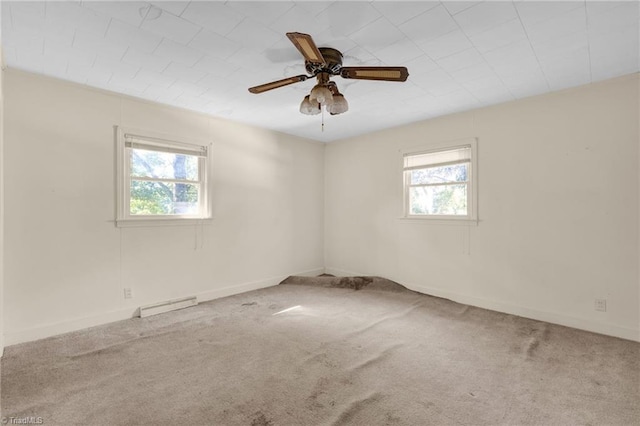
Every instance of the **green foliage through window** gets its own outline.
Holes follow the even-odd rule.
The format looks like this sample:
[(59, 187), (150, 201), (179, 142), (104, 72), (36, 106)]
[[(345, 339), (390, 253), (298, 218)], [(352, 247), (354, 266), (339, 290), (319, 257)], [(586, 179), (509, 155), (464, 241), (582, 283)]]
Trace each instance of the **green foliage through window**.
[(409, 215), (451, 215), (455, 216), (468, 214), (468, 163), (455, 164), (421, 168), (408, 171), (409, 175), (409, 188), (408, 192), (409, 202)]
[(197, 214), (199, 207), (199, 160), (198, 156), (132, 148), (130, 152), (131, 178), (130, 193), (130, 215), (184, 215)]

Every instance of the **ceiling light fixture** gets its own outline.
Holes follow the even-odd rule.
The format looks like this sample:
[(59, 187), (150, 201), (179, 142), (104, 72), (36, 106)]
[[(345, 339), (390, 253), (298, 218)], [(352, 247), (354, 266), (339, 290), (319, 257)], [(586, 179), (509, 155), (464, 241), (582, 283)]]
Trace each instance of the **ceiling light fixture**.
[(307, 95), (303, 100), (300, 106), (300, 111), (302, 114), (309, 115), (316, 115), (320, 113), (321, 111), (321, 106), (319, 103), (315, 102), (312, 103), (310, 100), (310, 95)]
[(328, 106), (327, 105), (327, 110), (331, 115), (335, 115), (343, 113), (348, 111), (348, 103), (346, 99), (342, 94), (338, 93), (333, 95), (333, 104)]
[[(328, 73), (322, 72), (317, 75), (318, 83), (314, 86), (309, 95), (305, 96), (300, 106), (300, 112), (305, 115), (316, 115), (323, 112), (322, 107), (324, 106), (327, 112), (334, 116), (348, 111), (349, 107), (346, 99), (339, 91), (335, 82), (330, 81)], [(322, 116), (321, 130), (324, 131), (324, 113)]]
[(312, 88), (310, 95), (310, 102), (316, 102), (323, 106), (330, 106), (333, 102), (333, 95), (331, 90), (329, 87), (329, 73), (322, 72), (317, 75), (318, 83)]
[(344, 96), (339, 91), (335, 82), (329, 80), (329, 73), (321, 73), (317, 75), (318, 83), (314, 86), (309, 95), (305, 96), (300, 106), (300, 112), (306, 115), (316, 115), (321, 112), (322, 107), (325, 107), (327, 111), (332, 115), (336, 115), (348, 111), (348, 103)]
[(330, 90), (324, 85), (318, 84), (312, 90), (310, 94), (310, 101), (315, 101), (324, 106), (330, 106), (333, 102), (333, 96)]
[(346, 99), (339, 91), (337, 86), (335, 82), (329, 81), (327, 84), (332, 94), (333, 101), (331, 105), (326, 106), (327, 111), (332, 115), (340, 114), (348, 111), (348, 103)]

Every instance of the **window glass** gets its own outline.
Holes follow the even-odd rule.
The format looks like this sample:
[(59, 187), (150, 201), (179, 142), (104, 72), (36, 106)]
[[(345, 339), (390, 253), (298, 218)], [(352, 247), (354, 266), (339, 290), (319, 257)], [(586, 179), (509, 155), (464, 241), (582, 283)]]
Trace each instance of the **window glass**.
[(467, 185), (444, 185), (442, 186), (429, 186), (411, 187), (409, 193), (410, 215), (467, 215)]
[(193, 215), (198, 213), (199, 201), (198, 186), (191, 184), (168, 182), (141, 181), (132, 179), (130, 190), (130, 214), (135, 215)]
[(131, 177), (147, 177), (165, 179), (182, 179), (194, 181), (198, 179), (198, 156), (155, 151), (136, 148), (130, 149), (131, 172)]
[(468, 163), (463, 164), (458, 164), (411, 170), (410, 173), (411, 184), (440, 184), (450, 182), (467, 182), (468, 167)]
[(123, 227), (133, 223), (144, 224), (144, 218), (156, 221), (179, 219), (202, 219), (210, 217), (208, 181), (208, 172), (209, 150), (207, 146), (138, 135), (129, 134), (122, 131), (118, 135), (120, 153), (118, 157), (119, 182), (118, 189), (118, 213), (117, 222), (122, 222)]
[(452, 146), (433, 150), (404, 154), (403, 158), (404, 170), (404, 211), (406, 217), (432, 218), (472, 219), (476, 217), (475, 206), (473, 199), (474, 190), (473, 173), (473, 155), (475, 146), (475, 140), (467, 140), (469, 144)]

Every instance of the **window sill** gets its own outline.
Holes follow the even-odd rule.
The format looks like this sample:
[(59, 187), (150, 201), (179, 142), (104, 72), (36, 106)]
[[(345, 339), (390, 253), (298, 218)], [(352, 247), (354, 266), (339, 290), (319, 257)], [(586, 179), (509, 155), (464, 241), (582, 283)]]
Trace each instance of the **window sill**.
[(144, 219), (119, 219), (115, 221), (116, 227), (122, 228), (129, 227), (151, 227), (174, 226), (209, 225), (213, 222), (213, 218), (178, 218), (172, 219), (160, 218), (156, 219), (146, 218)]
[(478, 226), (478, 219), (471, 219), (463, 218), (465, 219), (449, 218), (421, 217), (399, 217), (398, 219), (403, 223), (417, 223), (429, 225), (451, 225)]

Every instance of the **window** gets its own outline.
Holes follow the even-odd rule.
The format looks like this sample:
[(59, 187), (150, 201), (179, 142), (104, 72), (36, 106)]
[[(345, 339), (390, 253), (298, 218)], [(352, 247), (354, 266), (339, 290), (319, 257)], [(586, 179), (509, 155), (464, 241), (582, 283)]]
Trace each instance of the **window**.
[(408, 218), (456, 219), (476, 220), (476, 180), (474, 175), (477, 169), (474, 165), (476, 148), (476, 141), (474, 139), (445, 145), (439, 147), (415, 152), (405, 153), (403, 157), (404, 165), (403, 169), (404, 177), (404, 216)]
[(210, 217), (208, 181), (209, 147), (205, 145), (180, 142), (141, 134), (142, 132), (131, 132), (120, 129), (118, 133), (118, 215), (117, 219), (118, 225), (141, 224), (151, 220), (155, 224), (184, 222), (189, 223), (189, 219), (204, 219)]

